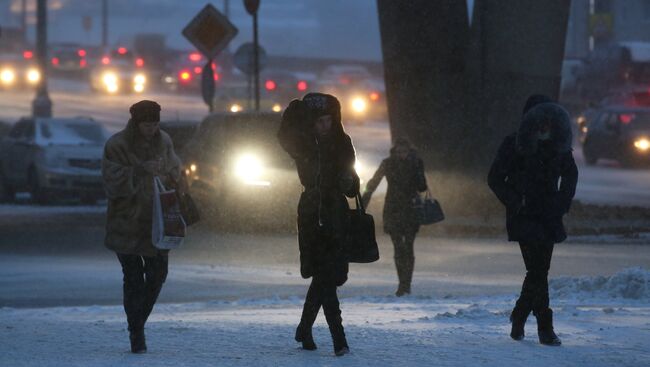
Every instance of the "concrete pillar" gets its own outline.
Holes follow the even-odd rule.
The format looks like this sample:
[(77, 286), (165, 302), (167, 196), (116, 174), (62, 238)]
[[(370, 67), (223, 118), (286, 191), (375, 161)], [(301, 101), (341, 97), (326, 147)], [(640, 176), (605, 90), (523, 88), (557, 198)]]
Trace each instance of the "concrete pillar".
[(452, 0), (411, 0), (407, 1), (377, 0), (378, 8), (389, 115), (392, 137), (406, 136), (423, 152), (430, 163), (435, 166), (444, 165), (448, 142), (458, 128), (452, 114), (458, 105), (463, 103), (462, 96), (463, 89), (462, 82), (469, 32), (466, 1)]

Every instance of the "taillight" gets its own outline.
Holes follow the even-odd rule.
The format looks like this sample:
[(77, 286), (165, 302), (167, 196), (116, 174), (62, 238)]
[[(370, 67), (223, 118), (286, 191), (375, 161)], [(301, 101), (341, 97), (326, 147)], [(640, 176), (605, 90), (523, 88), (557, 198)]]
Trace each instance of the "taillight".
[(371, 92), (369, 96), (370, 100), (375, 101), (379, 100), (380, 96), (378, 92)]
[(277, 86), (275, 82), (272, 80), (267, 80), (265, 83), (265, 88), (270, 91), (275, 90)]
[(198, 66), (194, 67), (194, 73), (197, 74), (201, 74), (202, 70), (202, 68)]
[(109, 57), (106, 56), (101, 59), (101, 63), (104, 65), (106, 65), (110, 64), (111, 61)]
[(304, 91), (308, 89), (308, 83), (305, 81), (299, 81), (297, 84), (297, 89), (300, 91)]
[(51, 61), (52, 65), (57, 66), (59, 65), (59, 59), (56, 57), (52, 58)]
[(117, 54), (123, 55), (127, 53), (129, 51), (124, 47), (119, 47), (117, 51), (119, 53)]
[(184, 82), (188, 82), (192, 79), (192, 75), (189, 71), (185, 70), (184, 70), (179, 73), (179, 79)]
[(27, 50), (28, 51), (24, 51), (23, 54), (24, 59), (32, 59), (34, 55), (35, 54), (31, 51)]
[(79, 62), (79, 66), (82, 68), (85, 68), (87, 65), (87, 61), (85, 59), (81, 59)]
[(86, 57), (87, 53), (84, 49), (79, 49), (77, 53), (79, 57)]
[(203, 56), (199, 53), (191, 53), (189, 56), (189, 60), (196, 62), (201, 61), (202, 57)]
[(219, 74), (215, 72), (214, 75), (214, 80), (217, 81), (220, 79), (220, 75)]
[(622, 123), (627, 125), (628, 124), (633, 121), (636, 116), (634, 115), (636, 114), (623, 114), (619, 115), (619, 121)]
[(144, 65), (144, 59), (142, 58), (137, 58), (135, 62), (137, 67), (143, 67)]

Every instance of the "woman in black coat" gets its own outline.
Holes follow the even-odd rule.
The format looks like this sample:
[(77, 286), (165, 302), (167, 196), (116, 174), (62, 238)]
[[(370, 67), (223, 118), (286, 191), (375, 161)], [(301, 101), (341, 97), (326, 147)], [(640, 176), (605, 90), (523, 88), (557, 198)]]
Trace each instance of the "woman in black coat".
[(301, 272), (302, 278), (313, 278), (305, 299), (301, 321), (296, 331), (295, 339), (307, 350), (317, 349), (312, 336), (312, 326), (322, 305), (333, 340), (335, 355), (340, 356), (349, 352), (343, 327), (336, 287), (343, 285), (347, 280), (348, 264), (345, 243), (349, 226), (347, 197), (357, 196), (359, 189), (359, 180), (354, 170), (355, 152), (350, 138), (344, 131), (341, 121), (340, 104), (334, 96), (318, 93), (309, 93), (301, 100), (294, 100), (284, 112), (278, 138), (281, 145), (295, 161), (301, 183), (304, 187), (298, 206), (298, 223)]
[(537, 317), (539, 343), (550, 345), (560, 345), (561, 341), (554, 332), (552, 311), (549, 307), (548, 276), (554, 244), (564, 241), (567, 237), (562, 218), (569, 210), (577, 186), (578, 172), (572, 153), (572, 135), (569, 115), (561, 106), (544, 96), (535, 95), (530, 97), (524, 110), (524, 115), (518, 131), (505, 138), (492, 165), (488, 178), (488, 185), (506, 208), (506, 223), (509, 241), (518, 241), (527, 271), (520, 296), (511, 315), (512, 328), (511, 337), (516, 340), (523, 339), (525, 322), (531, 311)]
[(370, 200), (371, 196), (385, 175), (388, 184), (383, 214), (384, 231), (389, 234), (394, 246), (394, 257), (399, 283), (398, 288), (395, 294), (399, 297), (411, 293), (411, 284), (414, 267), (414, 241), (420, 225), (413, 206), (414, 199), (422, 192), (427, 191), (427, 185), (424, 170), (423, 162), (405, 138), (397, 138), (390, 153), (390, 157), (384, 159), (366, 187), (362, 200), (366, 208)]

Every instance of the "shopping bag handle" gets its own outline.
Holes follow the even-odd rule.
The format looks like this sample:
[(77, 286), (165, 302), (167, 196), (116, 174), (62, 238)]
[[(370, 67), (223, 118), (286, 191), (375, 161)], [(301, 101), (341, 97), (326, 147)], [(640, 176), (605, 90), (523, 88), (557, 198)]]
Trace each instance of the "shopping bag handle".
[(160, 191), (163, 192), (167, 191), (161, 180), (159, 176), (154, 176), (154, 182), (157, 186)]
[(355, 197), (356, 207), (358, 211), (366, 213), (365, 212), (365, 208), (364, 208), (360, 193), (357, 193)]

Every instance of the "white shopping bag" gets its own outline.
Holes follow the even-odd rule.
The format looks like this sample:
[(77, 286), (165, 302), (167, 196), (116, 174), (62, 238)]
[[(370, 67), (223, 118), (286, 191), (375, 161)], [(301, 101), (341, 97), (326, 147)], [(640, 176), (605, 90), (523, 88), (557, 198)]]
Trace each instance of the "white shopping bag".
[(152, 233), (152, 242), (155, 247), (159, 249), (169, 250), (177, 248), (182, 245), (186, 234), (186, 224), (181, 214), (180, 205), (175, 190), (166, 190), (159, 177), (155, 176), (153, 184), (154, 189), (153, 202)]

